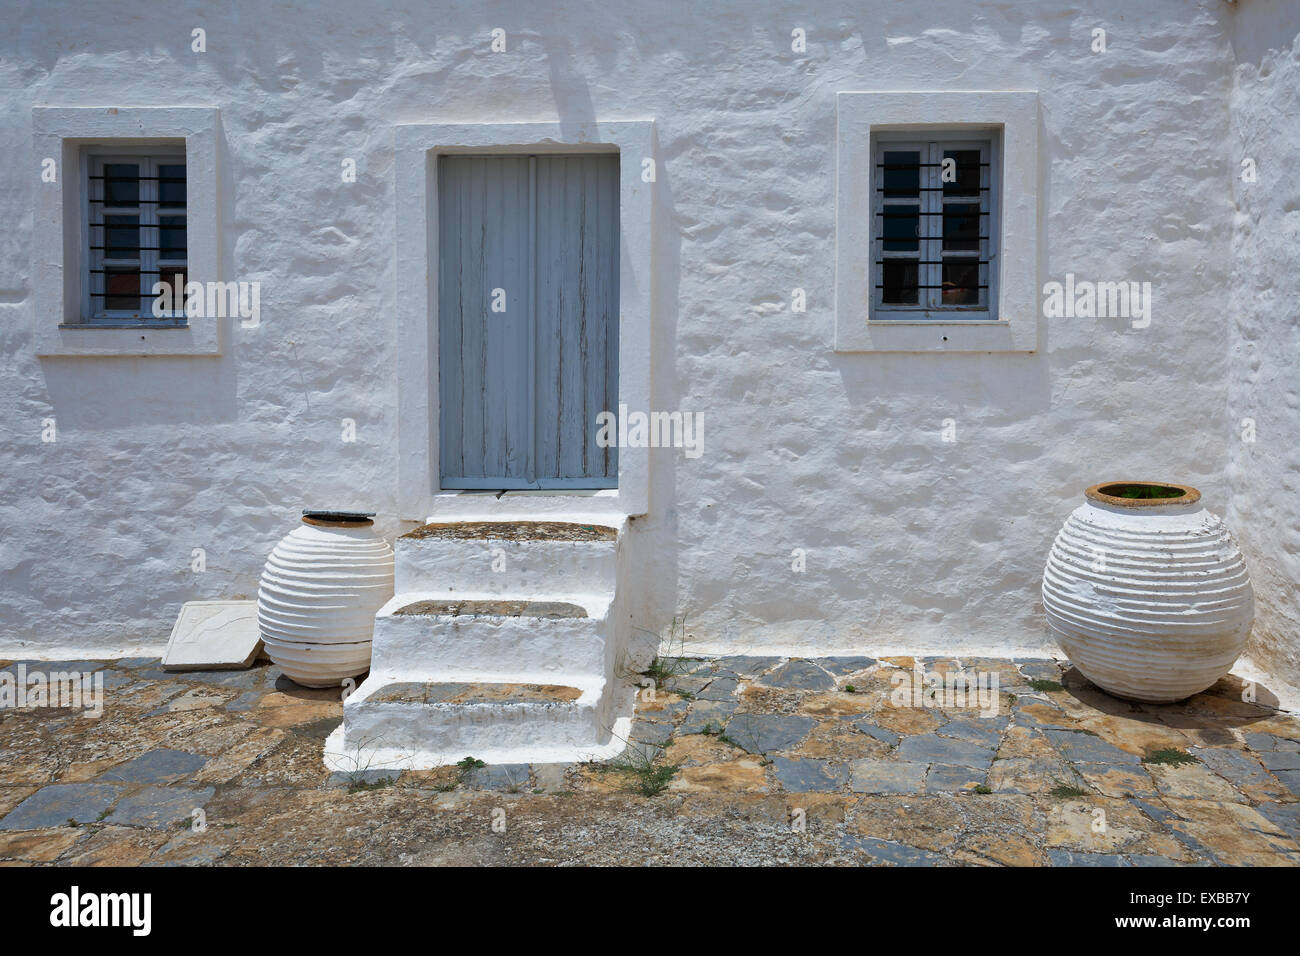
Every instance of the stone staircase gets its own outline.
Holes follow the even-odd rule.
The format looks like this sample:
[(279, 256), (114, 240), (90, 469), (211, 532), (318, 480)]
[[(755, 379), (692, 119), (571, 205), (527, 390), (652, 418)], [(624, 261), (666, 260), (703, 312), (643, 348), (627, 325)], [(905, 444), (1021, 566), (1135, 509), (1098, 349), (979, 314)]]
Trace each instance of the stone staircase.
[(395, 596), (376, 614), (370, 674), (344, 703), (344, 722), (326, 742), (326, 763), (333, 770), (423, 769), (452, 764), (467, 756), (493, 763), (569, 762), (615, 755), (626, 745), (635, 690), (616, 679), (616, 666), (631, 626), (621, 591), (623, 525), (602, 521), (470, 521), (430, 523), (400, 537), (395, 544)]

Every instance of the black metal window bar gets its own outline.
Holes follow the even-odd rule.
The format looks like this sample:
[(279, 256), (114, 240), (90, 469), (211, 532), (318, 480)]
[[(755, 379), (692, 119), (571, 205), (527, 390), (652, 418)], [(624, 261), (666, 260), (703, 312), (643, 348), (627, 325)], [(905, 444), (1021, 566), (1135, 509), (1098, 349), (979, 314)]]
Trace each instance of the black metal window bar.
[[(156, 155), (92, 156), (87, 175), (89, 211), (88, 274), (89, 322), (185, 325), (183, 291), (188, 275), (187, 176), (183, 154), (160, 154)], [(173, 285), (173, 310), (160, 317), (153, 314), (155, 280)]]
[[(991, 231), (992, 167), (990, 141), (942, 141), (934, 142), (878, 142), (874, 160), (875, 187), (872, 271), (875, 305), (880, 312), (966, 314), (989, 311), (989, 275), (993, 237)], [(950, 169), (956, 174), (945, 182), (944, 169)]]

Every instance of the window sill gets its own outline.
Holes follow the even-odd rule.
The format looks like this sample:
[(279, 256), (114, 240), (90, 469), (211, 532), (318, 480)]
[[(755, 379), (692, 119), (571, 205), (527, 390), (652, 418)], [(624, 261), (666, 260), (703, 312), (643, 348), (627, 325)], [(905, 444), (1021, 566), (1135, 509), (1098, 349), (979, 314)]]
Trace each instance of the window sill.
[(1016, 327), (1008, 320), (920, 319), (916, 320), (884, 319), (863, 321), (848, 328), (839, 327), (834, 350), (839, 353), (884, 352), (1034, 352), (1036, 343), (1031, 338), (1026, 342), (1023, 327)]
[(89, 323), (61, 324), (54, 327), (51, 335), (43, 337), (36, 354), (41, 357), (81, 356), (128, 357), (155, 356), (217, 356), (221, 354), (218, 319), (198, 326), (167, 323)]

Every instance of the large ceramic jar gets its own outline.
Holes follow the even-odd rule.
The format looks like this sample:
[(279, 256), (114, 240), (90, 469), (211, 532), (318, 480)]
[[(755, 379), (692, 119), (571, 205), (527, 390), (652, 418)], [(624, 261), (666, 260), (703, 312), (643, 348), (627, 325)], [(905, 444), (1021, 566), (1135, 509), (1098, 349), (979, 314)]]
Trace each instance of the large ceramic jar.
[(1229, 672), (1247, 640), (1254, 616), (1253, 591), (1242, 554), (1222, 520), (1199, 504), (1200, 492), (1188, 486), (1149, 482), (1111, 482), (1087, 488), (1084, 503), (1072, 513), (1053, 543), (1043, 578), (1042, 598), (1051, 630), (1063, 651), (1086, 678), (1116, 696), (1147, 702), (1176, 702), (1206, 689)]
[(360, 675), (369, 669), (375, 612), (394, 594), (394, 552), (376, 532), (369, 514), (304, 512), (301, 525), (281, 540), (266, 562), (258, 593), (258, 621), (267, 654), (294, 681), (308, 687), (339, 686), (344, 679)]

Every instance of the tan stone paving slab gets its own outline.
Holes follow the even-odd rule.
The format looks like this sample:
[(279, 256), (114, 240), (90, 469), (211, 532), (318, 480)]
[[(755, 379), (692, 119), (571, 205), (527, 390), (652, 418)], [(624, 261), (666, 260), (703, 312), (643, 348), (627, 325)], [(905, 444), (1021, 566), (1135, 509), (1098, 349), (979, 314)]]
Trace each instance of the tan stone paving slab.
[(11, 859), (35, 863), (48, 863), (54, 860), (88, 834), (81, 828), (69, 826), (49, 829), (8, 832), (0, 832), (0, 859)]
[(954, 859), (979, 865), (986, 865), (990, 862), (1006, 866), (1042, 866), (1047, 864), (1046, 855), (1033, 839), (1012, 834), (997, 834), (981, 832), (963, 837), (954, 855)]
[(721, 763), (712, 763), (700, 766), (684, 767), (680, 769), (669, 784), (670, 791), (725, 793), (765, 793), (769, 791), (764, 768), (758, 759), (748, 757)]
[(864, 796), (849, 810), (848, 825), (852, 831), (863, 836), (904, 843), (909, 846), (940, 852), (953, 846), (964, 831), (986, 830), (1018, 835), (1029, 838), (1043, 828), (1044, 816), (1030, 797), (1017, 795), (960, 795), (895, 796)]
[(229, 782), (245, 771), (253, 764), (280, 744), (286, 735), (285, 731), (273, 728), (263, 728), (249, 735), (226, 752), (212, 759), (194, 775), (193, 781), (197, 784), (221, 784)]
[(1145, 852), (1139, 848), (1146, 845), (1151, 837), (1161, 832), (1157, 825), (1126, 800), (1101, 797), (1059, 801), (1047, 807), (1046, 829), (1041, 843), (1046, 847), (1069, 849), (1084, 852), (1105, 853)]
[(817, 693), (806, 697), (799, 706), (799, 713), (814, 717), (865, 716), (873, 710), (876, 703), (868, 694), (850, 693), (842, 692)]
[(1181, 819), (1170, 822), (1170, 826), (1193, 837), (1212, 851), (1216, 860), (1225, 865), (1275, 866), (1300, 864), (1300, 847), (1284, 830), (1250, 807), (1240, 804), (1187, 799), (1166, 798), (1163, 804)]
[(149, 830), (120, 826), (101, 826), (95, 828), (88, 837), (63, 854), (58, 861), (61, 865), (78, 866), (138, 866), (146, 862), (152, 854), (171, 838), (167, 831)]
[(243, 715), (266, 727), (293, 728), (328, 719), (342, 720), (342, 704), (324, 701), (304, 701), (288, 705), (258, 706)]
[(799, 745), (789, 752), (792, 756), (823, 759), (832, 759), (842, 761), (883, 755), (889, 753), (889, 745), (855, 729), (851, 721), (839, 720), (822, 721)]
[(1037, 757), (1016, 757), (996, 760), (991, 764), (986, 781), (986, 786), (996, 793), (1009, 792), (1032, 794), (1045, 794), (1060, 783), (1073, 780), (1073, 772), (1067, 763), (1057, 755), (1051, 758)]
[(121, 757), (109, 757), (95, 760), (68, 764), (58, 775), (57, 780), (60, 783), (86, 782), (99, 776), (106, 771), (125, 762)]
[(0, 785), (0, 817), (7, 813), (36, 791), (39, 787), (32, 785)]
[(1163, 796), (1175, 798), (1246, 803), (1246, 799), (1237, 789), (1207, 768), (1198, 764), (1177, 766), (1173, 765), (1145, 764), (1146, 768)]
[(258, 724), (224, 714), (205, 713), (201, 715), (193, 715), (196, 719), (173, 729), (162, 738), (163, 745), (169, 748), (179, 749), (207, 756), (216, 756), (228, 751), (251, 734), (260, 729)]
[(1149, 798), (1159, 796), (1161, 792), (1145, 767), (1129, 765), (1074, 763), (1074, 768), (1087, 784), (1104, 796), (1113, 798), (1138, 797)]
[(693, 734), (673, 738), (670, 754), (671, 762), (686, 767), (691, 767), (729, 761), (744, 752), (722, 740), (716, 735)]
[(1192, 744), (1192, 740), (1180, 730), (1146, 719), (1145, 715), (1126, 716), (1107, 714), (1081, 719), (1078, 726), (1094, 733), (1102, 739), (1123, 750), (1142, 756), (1159, 749), (1170, 749), (1185, 750)]
[(947, 722), (948, 716), (937, 709), (885, 706), (876, 712), (872, 718), (876, 724), (904, 736), (917, 735), (933, 732)]

